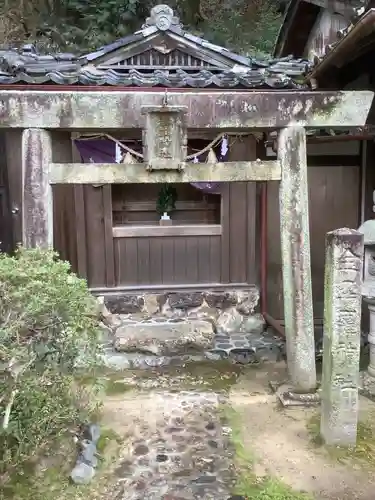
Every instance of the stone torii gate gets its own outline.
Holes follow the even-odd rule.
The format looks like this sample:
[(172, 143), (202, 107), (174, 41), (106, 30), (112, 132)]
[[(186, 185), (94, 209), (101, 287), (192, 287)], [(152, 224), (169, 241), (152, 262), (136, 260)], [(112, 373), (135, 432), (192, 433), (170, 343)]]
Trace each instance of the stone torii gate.
[[(0, 91), (0, 128), (23, 128), (22, 152), (23, 164), (23, 244), (27, 247), (53, 247), (52, 184), (86, 184), (192, 182), (280, 181), (280, 208), (285, 321), (288, 369), (293, 390), (303, 392), (314, 392), (316, 385), (310, 255), (306, 145), (305, 127), (322, 128), (353, 127), (364, 126), (373, 100), (373, 92), (311, 92), (173, 91), (100, 91)], [(117, 129), (135, 128), (144, 130), (144, 163), (100, 164), (53, 163), (52, 137), (55, 130), (88, 131)], [(194, 164), (186, 162), (187, 130), (211, 128), (227, 131), (279, 130), (277, 161), (243, 161), (219, 163)]]

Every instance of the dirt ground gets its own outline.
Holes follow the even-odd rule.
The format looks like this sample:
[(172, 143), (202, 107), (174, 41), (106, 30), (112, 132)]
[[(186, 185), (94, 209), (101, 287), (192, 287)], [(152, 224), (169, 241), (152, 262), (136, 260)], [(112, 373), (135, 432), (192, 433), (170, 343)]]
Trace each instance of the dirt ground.
[[(308, 429), (308, 423), (318, 410), (312, 408), (308, 409), (295, 408), (291, 409), (279, 409), (275, 396), (268, 388), (268, 380), (282, 380), (285, 372), (285, 365), (249, 372), (231, 388), (229, 400), (230, 404), (239, 414), (241, 423), (241, 432), (244, 447), (254, 455), (255, 473), (259, 476), (274, 476), (294, 489), (309, 493), (318, 500), (375, 500), (375, 478), (371, 468), (350, 459), (343, 465), (322, 447), (318, 448), (311, 443), (311, 434)], [(375, 404), (361, 397), (361, 420), (367, 420), (375, 410)]]
[[(356, 450), (339, 454), (313, 443), (312, 419), (318, 420), (318, 408), (281, 409), (275, 395), (269, 389), (269, 381), (285, 380), (285, 363), (255, 367), (222, 366), (210, 363), (205, 365), (194, 364), (168, 373), (118, 373), (115, 381), (111, 376), (104, 394), (101, 426), (108, 442), (102, 453), (102, 464), (92, 483), (86, 486), (77, 486), (69, 482), (70, 471), (76, 457), (76, 450), (64, 455), (58, 465), (51, 467), (51, 463), (35, 481), (15, 490), (15, 495), (10, 497), (19, 500), (102, 500), (106, 499), (127, 500), (197, 499), (208, 500), (227, 500), (244, 474), (251, 478), (249, 498), (260, 500), (293, 500), (305, 498), (298, 492), (304, 492), (316, 500), (375, 500), (375, 494), (375, 418), (375, 404), (366, 399), (361, 399), (361, 420), (367, 424), (368, 434), (362, 432)], [(244, 449), (247, 463), (241, 468), (239, 458)], [(234, 444), (240, 436), (241, 451)], [(276, 487), (259, 486), (268, 482)], [(294, 491), (285, 491), (285, 484)], [(222, 419), (227, 408), (228, 416)]]

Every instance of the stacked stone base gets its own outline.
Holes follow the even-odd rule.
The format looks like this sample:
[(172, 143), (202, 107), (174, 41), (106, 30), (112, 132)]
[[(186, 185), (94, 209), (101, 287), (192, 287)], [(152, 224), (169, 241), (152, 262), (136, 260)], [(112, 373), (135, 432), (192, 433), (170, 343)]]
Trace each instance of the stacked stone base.
[(229, 360), (236, 363), (257, 363), (264, 360), (279, 360), (283, 356), (284, 344), (282, 340), (267, 330), (263, 317), (256, 311), (259, 299), (259, 291), (253, 287), (246, 290), (215, 291), (154, 294), (150, 293), (100, 297), (99, 301), (103, 318), (103, 342), (105, 346), (105, 363), (114, 368), (142, 368), (185, 363), (189, 361), (220, 360)]

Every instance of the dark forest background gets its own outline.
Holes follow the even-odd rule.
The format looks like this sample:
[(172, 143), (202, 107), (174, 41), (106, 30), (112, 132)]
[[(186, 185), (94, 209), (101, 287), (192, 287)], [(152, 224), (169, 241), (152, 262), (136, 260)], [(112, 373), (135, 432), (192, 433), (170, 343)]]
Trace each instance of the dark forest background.
[[(42, 52), (52, 50), (82, 52), (100, 47), (139, 29), (154, 5), (164, 2), (158, 0), (3, 0), (0, 9), (0, 46), (14, 46), (21, 43), (35, 43)], [(170, 0), (165, 2), (174, 9), (188, 31), (240, 53), (263, 57), (271, 53), (281, 22), (286, 0)]]

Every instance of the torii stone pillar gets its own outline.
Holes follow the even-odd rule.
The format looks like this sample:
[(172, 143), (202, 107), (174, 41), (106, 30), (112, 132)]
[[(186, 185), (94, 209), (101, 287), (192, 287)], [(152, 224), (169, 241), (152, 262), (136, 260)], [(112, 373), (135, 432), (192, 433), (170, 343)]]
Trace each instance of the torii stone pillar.
[(22, 137), (22, 173), (23, 195), (22, 217), (23, 227), (23, 246), (27, 248), (53, 248), (53, 211), (52, 188), (49, 182), (49, 170), (52, 159), (52, 144), (51, 133), (46, 130), (33, 128), (23, 130)]
[(279, 135), (278, 148), (278, 157), (281, 163), (282, 174), (279, 196), (283, 284), (285, 325), (288, 369), (293, 391), (307, 393), (316, 391), (316, 375), (314, 329), (310, 256), (309, 219), (306, 145), (306, 135), (303, 127), (292, 126), (281, 130)]

